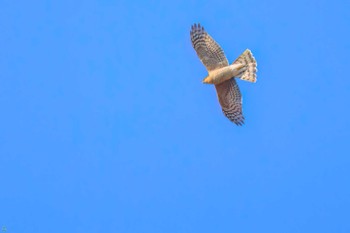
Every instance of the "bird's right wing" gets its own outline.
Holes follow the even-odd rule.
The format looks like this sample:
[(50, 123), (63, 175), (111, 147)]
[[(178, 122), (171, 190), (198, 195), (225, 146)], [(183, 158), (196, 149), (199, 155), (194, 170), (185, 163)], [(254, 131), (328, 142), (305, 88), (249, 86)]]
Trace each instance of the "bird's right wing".
[(228, 66), (228, 62), (226, 57), (222, 49), (218, 43), (205, 31), (203, 27), (199, 23), (198, 26), (194, 24), (191, 29), (190, 33), (192, 45), (201, 61), (204, 65), (208, 71), (210, 71), (227, 66)]
[(240, 91), (235, 79), (236, 78), (231, 78), (233, 79), (228, 80), (216, 85), (215, 86), (217, 93), (218, 98), (224, 114), (229, 120), (237, 125), (242, 125), (244, 122), (244, 118), (242, 110), (242, 99)]

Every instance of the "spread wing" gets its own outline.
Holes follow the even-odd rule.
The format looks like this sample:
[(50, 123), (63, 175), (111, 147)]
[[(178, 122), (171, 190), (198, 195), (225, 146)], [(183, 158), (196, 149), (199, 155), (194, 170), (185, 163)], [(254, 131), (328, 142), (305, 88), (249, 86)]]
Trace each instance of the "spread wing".
[(232, 78), (232, 79), (226, 81), (222, 83), (215, 85), (215, 86), (217, 93), (218, 98), (224, 114), (228, 119), (237, 125), (241, 125), (244, 124), (244, 119), (242, 109), (242, 99), (240, 91), (235, 79), (236, 78)]
[(205, 31), (203, 27), (199, 24), (198, 25), (194, 24), (191, 29), (190, 35), (191, 37), (192, 45), (201, 61), (204, 65), (208, 71), (210, 71), (227, 66), (228, 66), (228, 62), (226, 57), (222, 49), (209, 34)]

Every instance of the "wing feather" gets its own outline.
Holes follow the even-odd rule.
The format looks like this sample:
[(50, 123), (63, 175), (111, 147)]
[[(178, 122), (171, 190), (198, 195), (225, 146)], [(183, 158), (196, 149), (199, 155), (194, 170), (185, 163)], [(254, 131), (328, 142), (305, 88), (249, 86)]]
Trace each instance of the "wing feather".
[(190, 33), (192, 45), (201, 61), (208, 71), (210, 71), (227, 66), (229, 65), (226, 57), (222, 49), (218, 43), (208, 34), (200, 24), (194, 24), (191, 29)]
[(242, 99), (240, 91), (237, 83), (234, 77), (231, 79), (226, 81), (222, 83), (215, 85), (219, 102), (222, 108), (222, 110), (225, 116), (232, 122), (239, 126), (243, 124), (244, 124), (244, 118), (242, 108)]

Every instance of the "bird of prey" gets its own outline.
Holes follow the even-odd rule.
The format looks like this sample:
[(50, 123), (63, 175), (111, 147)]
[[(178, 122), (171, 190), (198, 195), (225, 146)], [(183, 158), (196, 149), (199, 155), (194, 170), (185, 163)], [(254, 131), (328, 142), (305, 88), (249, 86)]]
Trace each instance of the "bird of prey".
[(214, 84), (217, 92), (218, 99), (224, 114), (228, 119), (237, 125), (241, 126), (244, 122), (244, 118), (242, 110), (242, 99), (240, 91), (235, 79), (236, 78), (251, 82), (256, 82), (257, 62), (249, 49), (247, 49), (230, 65), (221, 47), (205, 30), (200, 24), (194, 24), (191, 28), (190, 34), (192, 45), (201, 61), (208, 71), (208, 76), (203, 81), (203, 83), (210, 84)]

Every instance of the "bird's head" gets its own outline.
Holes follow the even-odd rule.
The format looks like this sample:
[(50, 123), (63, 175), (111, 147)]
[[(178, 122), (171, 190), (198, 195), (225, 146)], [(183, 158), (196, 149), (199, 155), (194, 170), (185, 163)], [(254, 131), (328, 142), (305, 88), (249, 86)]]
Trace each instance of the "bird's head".
[(212, 78), (209, 76), (208, 76), (204, 78), (202, 82), (202, 83), (207, 84), (212, 84), (213, 82)]

